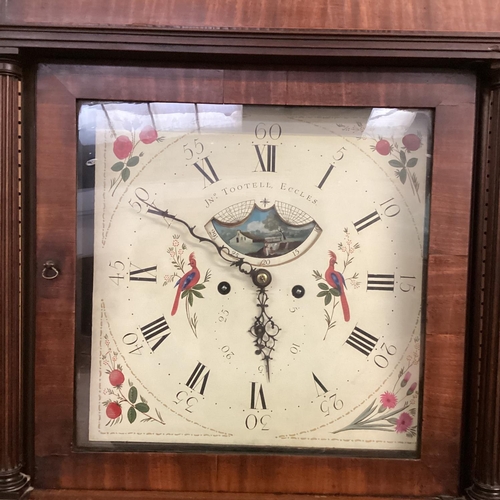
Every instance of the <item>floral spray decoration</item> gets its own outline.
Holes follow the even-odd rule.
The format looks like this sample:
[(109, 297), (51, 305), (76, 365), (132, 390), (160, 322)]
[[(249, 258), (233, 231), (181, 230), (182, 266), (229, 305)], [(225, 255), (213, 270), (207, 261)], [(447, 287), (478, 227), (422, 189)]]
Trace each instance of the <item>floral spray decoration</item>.
[(418, 397), (418, 382), (415, 378), (413, 367), (419, 363), (420, 337), (415, 337), (412, 353), (407, 356), (407, 363), (399, 372), (397, 380), (392, 388), (381, 393), (378, 399), (373, 400), (350, 424), (343, 428), (333, 432), (334, 434), (351, 430), (374, 430), (399, 433), (411, 438), (415, 437), (417, 433), (417, 425), (414, 421), (416, 417)]
[(138, 151), (138, 149), (156, 142), (162, 142), (165, 138), (159, 135), (154, 123), (153, 115), (150, 115), (154, 124), (141, 127), (141, 121), (138, 117), (132, 121), (125, 120), (121, 120), (122, 126), (128, 132), (115, 137), (113, 144), (113, 153), (117, 160), (111, 167), (112, 171), (118, 174), (111, 182), (110, 187), (113, 196), (121, 182), (126, 182), (130, 177), (132, 169), (137, 166), (144, 155), (143, 151)]
[(200, 272), (197, 265), (194, 252), (190, 252), (187, 263), (184, 254), (187, 250), (186, 244), (180, 241), (180, 235), (173, 235), (172, 246), (167, 249), (174, 269), (173, 274), (165, 275), (163, 286), (173, 283), (176, 290), (176, 294), (173, 305), (171, 315), (175, 315), (180, 301), (184, 300), (186, 317), (189, 325), (194, 335), (197, 336), (198, 317), (196, 313), (191, 311), (194, 305), (195, 299), (204, 299), (204, 295), (200, 292), (206, 288), (206, 283), (210, 282), (211, 274), (210, 268), (206, 270), (203, 281), (200, 282)]
[(420, 135), (409, 133), (402, 138), (401, 145), (393, 139), (387, 139), (380, 137), (377, 139), (375, 145), (371, 146), (372, 150), (382, 156), (386, 156), (391, 158), (387, 163), (395, 169), (395, 175), (403, 185), (408, 181), (414, 195), (421, 201), (419, 193), (420, 185), (417, 175), (414, 170), (419, 160), (411, 154), (421, 148), (422, 144), (422, 138)]
[(124, 371), (121, 365), (117, 364), (118, 352), (114, 351), (110, 348), (110, 342), (109, 338), (106, 334), (104, 338), (107, 351), (101, 357), (102, 363), (106, 370), (108, 377), (109, 386), (103, 389), (103, 394), (108, 398), (103, 403), (108, 420), (105, 426), (112, 426), (121, 423), (125, 411), (128, 422), (132, 424), (137, 421), (138, 416), (142, 417), (140, 422), (156, 422), (162, 425), (165, 425), (160, 413), (156, 408), (155, 410), (156, 416), (152, 414), (151, 409), (146, 399), (139, 393), (137, 388), (133, 383), (131, 379), (127, 380), (128, 386), (128, 391), (126, 388)]

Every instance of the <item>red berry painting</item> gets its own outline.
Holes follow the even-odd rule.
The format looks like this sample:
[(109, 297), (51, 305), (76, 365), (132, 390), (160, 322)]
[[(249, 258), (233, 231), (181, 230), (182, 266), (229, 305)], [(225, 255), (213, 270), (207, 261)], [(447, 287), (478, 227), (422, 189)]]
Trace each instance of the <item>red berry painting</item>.
[(108, 418), (113, 420), (120, 417), (122, 413), (121, 406), (116, 402), (109, 402), (106, 407), (106, 415)]
[(113, 144), (113, 151), (116, 157), (121, 160), (127, 158), (133, 150), (133, 145), (131, 140), (127, 137), (123, 135), (119, 135), (115, 140)]
[(140, 133), (139, 136), (140, 141), (145, 144), (150, 144), (157, 140), (158, 138), (158, 133), (156, 129), (152, 126), (147, 125), (143, 128)]
[(415, 151), (419, 149), (421, 145), (421, 140), (419, 136), (415, 134), (408, 134), (403, 137), (402, 141), (404, 146), (408, 152), (410, 152)]
[(386, 156), (390, 154), (392, 150), (392, 148), (390, 144), (387, 140), (383, 139), (381, 139), (376, 143), (375, 148), (375, 150), (381, 155)]
[(122, 385), (125, 379), (125, 378), (122, 371), (118, 369), (114, 369), (109, 375), (109, 380), (111, 385), (115, 387), (118, 387)]

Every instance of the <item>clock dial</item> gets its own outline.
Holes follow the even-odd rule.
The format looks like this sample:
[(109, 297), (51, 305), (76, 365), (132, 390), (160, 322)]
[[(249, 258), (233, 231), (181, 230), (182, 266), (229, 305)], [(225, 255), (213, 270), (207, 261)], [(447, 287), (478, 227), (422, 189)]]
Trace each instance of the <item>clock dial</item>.
[(92, 342), (89, 425), (89, 441), (144, 442), (154, 446), (169, 444), (285, 451), (347, 453), (417, 453), (421, 391), (422, 306), (425, 278), (428, 186), (432, 115), (426, 110), (235, 106), (228, 105), (92, 103), (82, 106), (80, 120), (96, 119), (94, 224), (79, 232), (80, 242), (93, 237)]

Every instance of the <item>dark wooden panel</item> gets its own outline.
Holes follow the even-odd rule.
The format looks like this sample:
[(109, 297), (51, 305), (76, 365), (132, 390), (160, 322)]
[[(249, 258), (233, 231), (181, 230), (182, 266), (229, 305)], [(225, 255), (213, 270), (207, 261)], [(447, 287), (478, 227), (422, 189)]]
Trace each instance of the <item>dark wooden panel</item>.
[(65, 26), (125, 26), (133, 28), (174, 26), (189, 27), (219, 27), (302, 29), (326, 29), (430, 31), (498, 32), (500, 24), (500, 13), (495, 0), (439, 0), (415, 0), (404, 2), (397, 0), (388, 0), (384, 2), (374, 2), (370, 0), (317, 0), (306, 2), (299, 0), (258, 0), (250, 2), (234, 0), (175, 0), (168, 2), (156, 0), (145, 0), (139, 3), (133, 0), (84, 0), (77, 2), (68, 2), (64, 0), (47, 0), (42, 3), (25, 0), (8, 0), (5, 9), (5, 22), (12, 25), (27, 25), (35, 23)]
[(224, 74), (224, 103), (239, 103), (246, 102), (250, 104), (273, 104), (286, 102), (287, 88), (287, 72), (283, 71), (273, 71), (271, 68), (259, 70), (226, 70)]
[[(471, 180), (472, 172), (475, 105), (471, 104), (461, 105), (461, 116), (457, 118), (455, 106), (446, 104), (438, 106), (435, 115), (435, 127), (432, 183), (433, 187), (431, 198), (431, 225), (430, 252), (436, 254), (467, 255), (469, 247), (469, 232), (468, 223), (471, 207)], [(465, 145), (464, 150), (458, 155), (457, 144)], [(451, 125), (452, 129), (446, 133), (441, 132)], [(467, 183), (464, 178), (468, 179)]]
[[(216, 69), (194, 70), (187, 68), (145, 69), (55, 65), (43, 67), (39, 79), (38, 102), (39, 223), (38, 258), (42, 260), (50, 249), (60, 261), (63, 272), (57, 284), (39, 283), (37, 334), (37, 395), (36, 402), (38, 486), (46, 488), (74, 488), (144, 490), (302, 493), (331, 494), (421, 495), (456, 494), (458, 481), (458, 447), (461, 424), (462, 364), (465, 317), (467, 249), (460, 240), (457, 244), (433, 236), (448, 219), (438, 210), (440, 198), (451, 189), (445, 170), (452, 167), (454, 157), (460, 158), (451, 187), (459, 193), (467, 193), (470, 188), (472, 127), (459, 127), (461, 140), (452, 151), (451, 145), (456, 137), (455, 126), (460, 120), (469, 121), (474, 100), (474, 78), (471, 74), (453, 72), (425, 73), (280, 71), (272, 75), (269, 69), (245, 71)], [(73, 423), (74, 304), (75, 213), (67, 207), (75, 207), (75, 120), (76, 100), (80, 98), (122, 99), (197, 100), (201, 95), (216, 102), (230, 101), (303, 104), (437, 107), (436, 134), (441, 137), (443, 150), (433, 166), (444, 173), (433, 178), (436, 212), (431, 230), (432, 248), (429, 271), (427, 367), (424, 381), (426, 405), (421, 460), (402, 460), (293, 456), (137, 453), (73, 453), (70, 448)], [(453, 220), (453, 231), (467, 238), (469, 219), (466, 203)]]
[(182, 453), (178, 454), (158, 453), (78, 453), (70, 454), (70, 450), (66, 450), (66, 456), (51, 456), (37, 457), (37, 464), (39, 471), (35, 486), (40, 488), (83, 489), (120, 489), (136, 491), (152, 489), (170, 491), (217, 491), (216, 480), (218, 472), (217, 455), (209, 454), (198, 455)]
[[(475, 103), (475, 79), (473, 74), (450, 72), (431, 73), (427, 71), (413, 72), (361, 71), (350, 72), (334, 71), (311, 72), (305, 71), (290, 71), (288, 75), (288, 104), (326, 105), (337, 106), (345, 105), (358, 106), (416, 107), (436, 107), (442, 105), (451, 105), (457, 103)], [(314, 84), (314, 92), (310, 91)]]
[[(76, 119), (74, 98), (55, 76), (42, 68), (38, 77), (38, 88), (45, 98), (39, 105), (37, 112), (37, 164), (45, 167), (37, 169), (37, 254), (38, 258), (36, 319), (37, 335), (35, 381), (35, 407), (41, 411), (35, 411), (35, 447), (48, 454), (65, 452), (71, 443), (73, 431), (73, 378), (75, 289), (76, 221), (76, 211), (68, 208), (75, 206), (74, 194), (76, 183), (76, 141)], [(48, 281), (41, 278), (41, 265), (50, 258), (62, 272), (56, 280)], [(55, 344), (62, 346), (55, 349)]]
[(72, 66), (47, 65), (44, 70), (55, 73), (68, 92), (76, 96), (80, 99), (96, 99), (140, 101), (161, 101), (219, 103), (223, 101), (223, 71), (216, 69), (190, 68), (145, 68), (129, 66), (92, 66), (88, 65)]
[[(321, 495), (341, 492), (356, 495), (366, 495), (368, 490), (372, 495), (396, 495), (410, 486), (413, 495), (429, 495), (433, 492), (454, 491), (439, 477), (433, 475), (426, 464), (416, 460), (395, 460), (313, 457), (284, 457), (244, 456), (219, 456), (220, 475), (219, 489), (224, 491), (265, 492), (273, 491), (307, 493), (313, 493)], [(399, 477), (405, 478), (405, 485), (398, 484), (398, 477), (394, 475), (394, 467), (397, 467)]]
[(455, 335), (464, 336), (466, 310), (466, 298), (468, 265), (467, 260), (464, 256), (431, 255), (429, 261), (427, 291), (427, 328), (434, 334)]
[(452, 482), (447, 481), (427, 464), (417, 460), (402, 460), (397, 462), (398, 473), (404, 480), (405, 486), (394, 475), (394, 460), (321, 457), (242, 455), (202, 455), (147, 453), (112, 454), (106, 453), (76, 453), (71, 456), (57, 456), (37, 457), (38, 475), (35, 484), (37, 488), (105, 489), (185, 491), (195, 492), (212, 491), (243, 493), (271, 492), (313, 494), (334, 494), (340, 492), (363, 495), (369, 490), (371, 494), (395, 496), (406, 490), (410, 490), (414, 496), (444, 493), (452, 494), (455, 490), (454, 485), (457, 479), (454, 468), (440, 460), (441, 468), (446, 467), (446, 475), (454, 476)]

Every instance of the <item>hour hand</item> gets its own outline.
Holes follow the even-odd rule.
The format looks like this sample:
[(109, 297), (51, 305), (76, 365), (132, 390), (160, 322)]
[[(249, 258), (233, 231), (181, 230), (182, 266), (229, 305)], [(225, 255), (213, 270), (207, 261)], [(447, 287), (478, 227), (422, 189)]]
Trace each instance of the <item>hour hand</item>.
[(205, 242), (210, 244), (215, 247), (219, 255), (232, 266), (236, 267), (241, 272), (250, 276), (253, 282), (258, 288), (257, 305), (259, 309), (259, 313), (255, 318), (253, 325), (249, 329), (250, 334), (254, 337), (255, 353), (262, 356), (266, 367), (267, 378), (270, 380), (270, 362), (272, 354), (280, 328), (266, 310), (268, 306), (268, 298), (266, 287), (271, 283), (272, 277), (269, 271), (262, 269), (256, 269), (242, 258), (232, 256), (228, 251), (227, 247), (221, 246), (210, 239), (199, 235), (195, 230), (195, 226), (191, 226), (188, 222), (176, 216), (171, 214), (166, 210), (159, 209), (154, 203), (149, 202), (149, 194), (142, 188), (136, 189), (136, 196), (144, 205), (148, 207), (148, 213), (159, 216), (163, 218), (178, 222), (186, 227), (191, 235), (200, 242)]
[(266, 288), (271, 282), (272, 278), (270, 272), (264, 269), (255, 269), (252, 274), (252, 279), (254, 283), (258, 288), (257, 306), (259, 307), (260, 311), (249, 330), (250, 334), (254, 337), (254, 344), (256, 348), (255, 354), (261, 355), (265, 365), (268, 382), (270, 379), (270, 362), (277, 338), (276, 338), (281, 329), (274, 321), (267, 311), (268, 303), (268, 297)]

